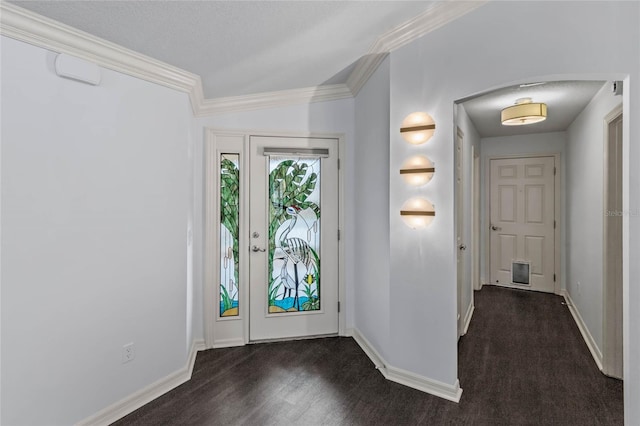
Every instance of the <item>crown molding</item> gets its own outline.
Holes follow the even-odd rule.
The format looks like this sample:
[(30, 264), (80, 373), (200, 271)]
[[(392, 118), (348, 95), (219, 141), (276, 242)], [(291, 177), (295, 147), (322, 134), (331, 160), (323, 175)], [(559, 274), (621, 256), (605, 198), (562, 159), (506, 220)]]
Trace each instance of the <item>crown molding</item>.
[(378, 53), (370, 53), (362, 57), (358, 62), (348, 78), (346, 84), (349, 88), (353, 96), (355, 97), (384, 60), (389, 54), (388, 52), (382, 52)]
[(200, 112), (205, 101), (203, 88), (202, 83), (199, 76), (196, 82), (190, 89), (188, 93), (189, 93), (189, 99), (192, 107), (193, 115), (197, 117), (200, 115)]
[(188, 93), (194, 116), (200, 117), (209, 115), (277, 107), (296, 104), (336, 100), (355, 97), (364, 85), (390, 52), (403, 46), (485, 4), (488, 0), (468, 1), (447, 0), (443, 2), (438, 2), (421, 14), (379, 37), (367, 54), (361, 58), (347, 80), (346, 84), (328, 85), (220, 98), (205, 99), (200, 76), (118, 45), (12, 4), (0, 0), (0, 34), (12, 38), (59, 53), (66, 53), (94, 63), (100, 66), (173, 89)]
[(202, 102), (199, 110), (196, 116), (200, 117), (215, 114), (244, 111), (285, 106), (295, 104), (329, 101), (349, 98), (353, 97), (351, 90), (344, 84), (336, 84), (334, 85), (328, 85), (261, 93), (246, 95), (211, 99), (207, 99)]
[(59, 53), (66, 53), (86, 60), (95, 63), (100, 66), (167, 87), (188, 93), (195, 112), (202, 97), (202, 84), (199, 76), (123, 47), (30, 11), (9, 3), (0, 2), (0, 34), (40, 47)]
[(437, 2), (427, 10), (392, 30), (382, 35), (371, 49), (376, 52), (390, 52), (406, 45), (427, 34), (488, 3), (488, 0), (466, 1), (447, 0), (443, 2)]
[(427, 10), (397, 27), (380, 36), (367, 53), (358, 63), (349, 77), (346, 83), (355, 97), (361, 89), (389, 53), (412, 42), (429, 33), (488, 3), (488, 0), (466, 1), (447, 0), (442, 2), (437, 2)]

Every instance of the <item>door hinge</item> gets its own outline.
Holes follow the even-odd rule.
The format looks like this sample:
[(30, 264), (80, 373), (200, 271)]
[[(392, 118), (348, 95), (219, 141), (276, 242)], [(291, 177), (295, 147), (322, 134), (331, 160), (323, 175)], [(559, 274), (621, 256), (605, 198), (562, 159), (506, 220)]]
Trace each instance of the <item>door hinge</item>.
[(339, 242), (341, 239), (341, 232), (338, 228), (337, 233), (337, 238)]
[(341, 310), (340, 301), (338, 301), (337, 304), (338, 310), (338, 314)]
[(341, 167), (341, 162), (339, 158), (337, 160), (337, 167), (339, 171)]
[(556, 282), (556, 274), (554, 274), (553, 277), (553, 281)]
[(555, 219), (554, 221), (554, 229), (556, 229), (557, 224)]
[(557, 171), (556, 167), (554, 167), (554, 177), (556, 175)]

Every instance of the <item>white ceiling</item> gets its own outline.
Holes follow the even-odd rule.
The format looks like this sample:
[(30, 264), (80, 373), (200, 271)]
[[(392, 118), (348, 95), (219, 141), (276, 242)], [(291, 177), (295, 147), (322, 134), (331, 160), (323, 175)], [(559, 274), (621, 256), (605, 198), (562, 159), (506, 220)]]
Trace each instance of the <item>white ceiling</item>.
[(19, 6), (198, 75), (202, 78), (205, 98), (215, 98), (341, 83), (345, 83), (355, 62), (368, 52), (379, 36), (395, 28), (429, 8), (434, 2), (428, 1), (134, 1), (10, 1)]
[[(16, 5), (195, 74), (201, 76), (205, 99), (209, 99), (326, 85), (345, 83), (358, 60), (365, 56), (382, 36), (399, 27), (437, 3), (432, 1), (346, 1), (342, 0), (308, 1), (242, 1), (147, 0), (123, 1), (18, 1), (10, 0)], [(462, 104), (482, 137), (504, 136), (516, 134), (564, 131), (603, 85), (604, 81), (563, 81), (528, 87), (512, 86), (464, 100)], [(531, 97), (534, 102), (545, 102), (548, 106), (548, 118), (544, 122), (526, 126), (501, 126), (500, 111), (522, 97)]]
[[(486, 93), (465, 101), (462, 104), (481, 137), (511, 136), (510, 135), (563, 131), (567, 129), (577, 116), (586, 106), (605, 83), (604, 81), (555, 81), (529, 87), (511, 86)], [(500, 120), (501, 110), (514, 104), (517, 98), (529, 97), (534, 102), (546, 103), (548, 111), (547, 120), (538, 123), (522, 126), (502, 126)]]

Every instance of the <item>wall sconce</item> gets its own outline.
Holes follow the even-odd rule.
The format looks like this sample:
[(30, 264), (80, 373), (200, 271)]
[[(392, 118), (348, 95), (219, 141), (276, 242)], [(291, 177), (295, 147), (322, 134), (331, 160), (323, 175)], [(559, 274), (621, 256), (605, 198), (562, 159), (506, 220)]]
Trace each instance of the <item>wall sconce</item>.
[(419, 186), (424, 185), (431, 181), (432, 178), (435, 171), (434, 165), (427, 156), (417, 155), (408, 159), (402, 166), (400, 170), (400, 173), (407, 184), (414, 186)]
[(435, 129), (435, 123), (433, 119), (429, 114), (422, 112), (415, 112), (408, 115), (403, 121), (401, 125), (400, 132), (404, 139), (411, 144), (418, 145), (426, 142), (433, 136)]
[(403, 205), (400, 212), (402, 218), (406, 225), (413, 229), (419, 229), (427, 227), (432, 222), (435, 215), (435, 207), (431, 202), (423, 198), (416, 197), (408, 200)]

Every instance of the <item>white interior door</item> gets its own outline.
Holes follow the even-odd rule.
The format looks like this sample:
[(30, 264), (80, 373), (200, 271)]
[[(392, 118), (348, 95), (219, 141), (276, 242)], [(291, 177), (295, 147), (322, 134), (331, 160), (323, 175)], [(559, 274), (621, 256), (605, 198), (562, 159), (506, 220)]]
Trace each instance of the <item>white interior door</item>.
[(491, 284), (523, 288), (539, 291), (554, 292), (555, 286), (555, 245), (554, 241), (555, 223), (555, 157), (529, 157), (524, 158), (493, 159), (490, 163), (490, 243)]
[(338, 148), (336, 139), (275, 137), (251, 136), (250, 141), (250, 163), (249, 252), (250, 312), (249, 335), (251, 341), (331, 334), (338, 333), (338, 170), (337, 166)]
[(465, 210), (464, 185), (464, 172), (463, 161), (464, 157), (463, 138), (462, 132), (458, 128), (456, 140), (456, 189), (456, 223), (457, 259), (457, 312), (458, 336), (462, 335), (464, 330), (463, 293), (465, 288), (466, 278), (465, 256), (466, 246), (464, 239), (464, 214)]

